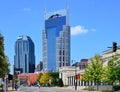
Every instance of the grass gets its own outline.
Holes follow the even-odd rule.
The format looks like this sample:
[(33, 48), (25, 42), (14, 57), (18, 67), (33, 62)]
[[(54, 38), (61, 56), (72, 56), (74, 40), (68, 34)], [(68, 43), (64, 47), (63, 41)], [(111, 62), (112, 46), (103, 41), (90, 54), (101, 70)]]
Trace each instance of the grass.
[[(99, 90), (99, 91), (91, 91), (91, 92), (113, 92), (109, 90)], [(120, 92), (120, 90), (119, 91), (114, 91), (114, 92)], [(90, 91), (90, 90), (89, 90)]]

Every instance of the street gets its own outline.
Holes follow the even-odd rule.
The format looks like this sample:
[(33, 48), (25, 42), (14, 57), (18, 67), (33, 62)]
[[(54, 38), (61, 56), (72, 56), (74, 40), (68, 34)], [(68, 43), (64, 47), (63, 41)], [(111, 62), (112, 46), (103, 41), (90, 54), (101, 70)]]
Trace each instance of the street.
[(64, 87), (43, 87), (37, 88), (39, 87), (35, 87), (31, 86), (33, 87), (26, 87), (28, 86), (25, 87), (23, 86), (19, 88), (18, 92), (89, 92), (85, 90), (77, 90), (71, 89)]

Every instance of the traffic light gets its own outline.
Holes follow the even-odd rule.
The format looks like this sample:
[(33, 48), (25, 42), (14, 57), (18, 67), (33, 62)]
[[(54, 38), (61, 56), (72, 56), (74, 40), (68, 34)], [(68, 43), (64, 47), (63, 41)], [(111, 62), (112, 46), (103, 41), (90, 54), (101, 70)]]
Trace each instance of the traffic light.
[(117, 48), (117, 43), (115, 42), (113, 42), (113, 52), (116, 52)]

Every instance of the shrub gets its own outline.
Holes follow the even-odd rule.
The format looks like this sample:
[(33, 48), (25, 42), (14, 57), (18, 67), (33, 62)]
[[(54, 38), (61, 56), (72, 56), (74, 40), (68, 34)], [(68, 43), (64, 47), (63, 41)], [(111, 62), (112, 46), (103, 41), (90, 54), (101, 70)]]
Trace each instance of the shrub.
[(0, 88), (3, 88), (3, 84), (0, 84)]
[(103, 90), (100, 92), (111, 92), (113, 91), (107, 90)]
[(94, 87), (87, 87), (89, 88), (84, 88), (83, 90), (95, 91)]
[(63, 87), (64, 86), (63, 83), (62, 79), (59, 79), (58, 81), (58, 85), (59, 87)]
[(113, 87), (114, 91), (116, 91), (120, 90), (120, 85), (114, 85)]

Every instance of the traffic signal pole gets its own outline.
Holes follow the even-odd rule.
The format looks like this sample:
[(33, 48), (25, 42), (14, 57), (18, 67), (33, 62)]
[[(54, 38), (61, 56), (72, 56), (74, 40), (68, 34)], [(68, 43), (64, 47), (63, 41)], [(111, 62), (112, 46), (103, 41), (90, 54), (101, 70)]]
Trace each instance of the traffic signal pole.
[(112, 52), (116, 52), (117, 50), (118, 49), (119, 49), (117, 45), (117, 42), (113, 42), (112, 45), (112, 47), (108, 47), (108, 48), (112, 48)]
[(113, 48), (112, 46), (113, 52), (115, 52), (117, 51), (117, 42), (113, 42)]
[(76, 76), (77, 72), (76, 65), (75, 66), (75, 85), (74, 83), (75, 87), (75, 90), (77, 90), (77, 81)]

